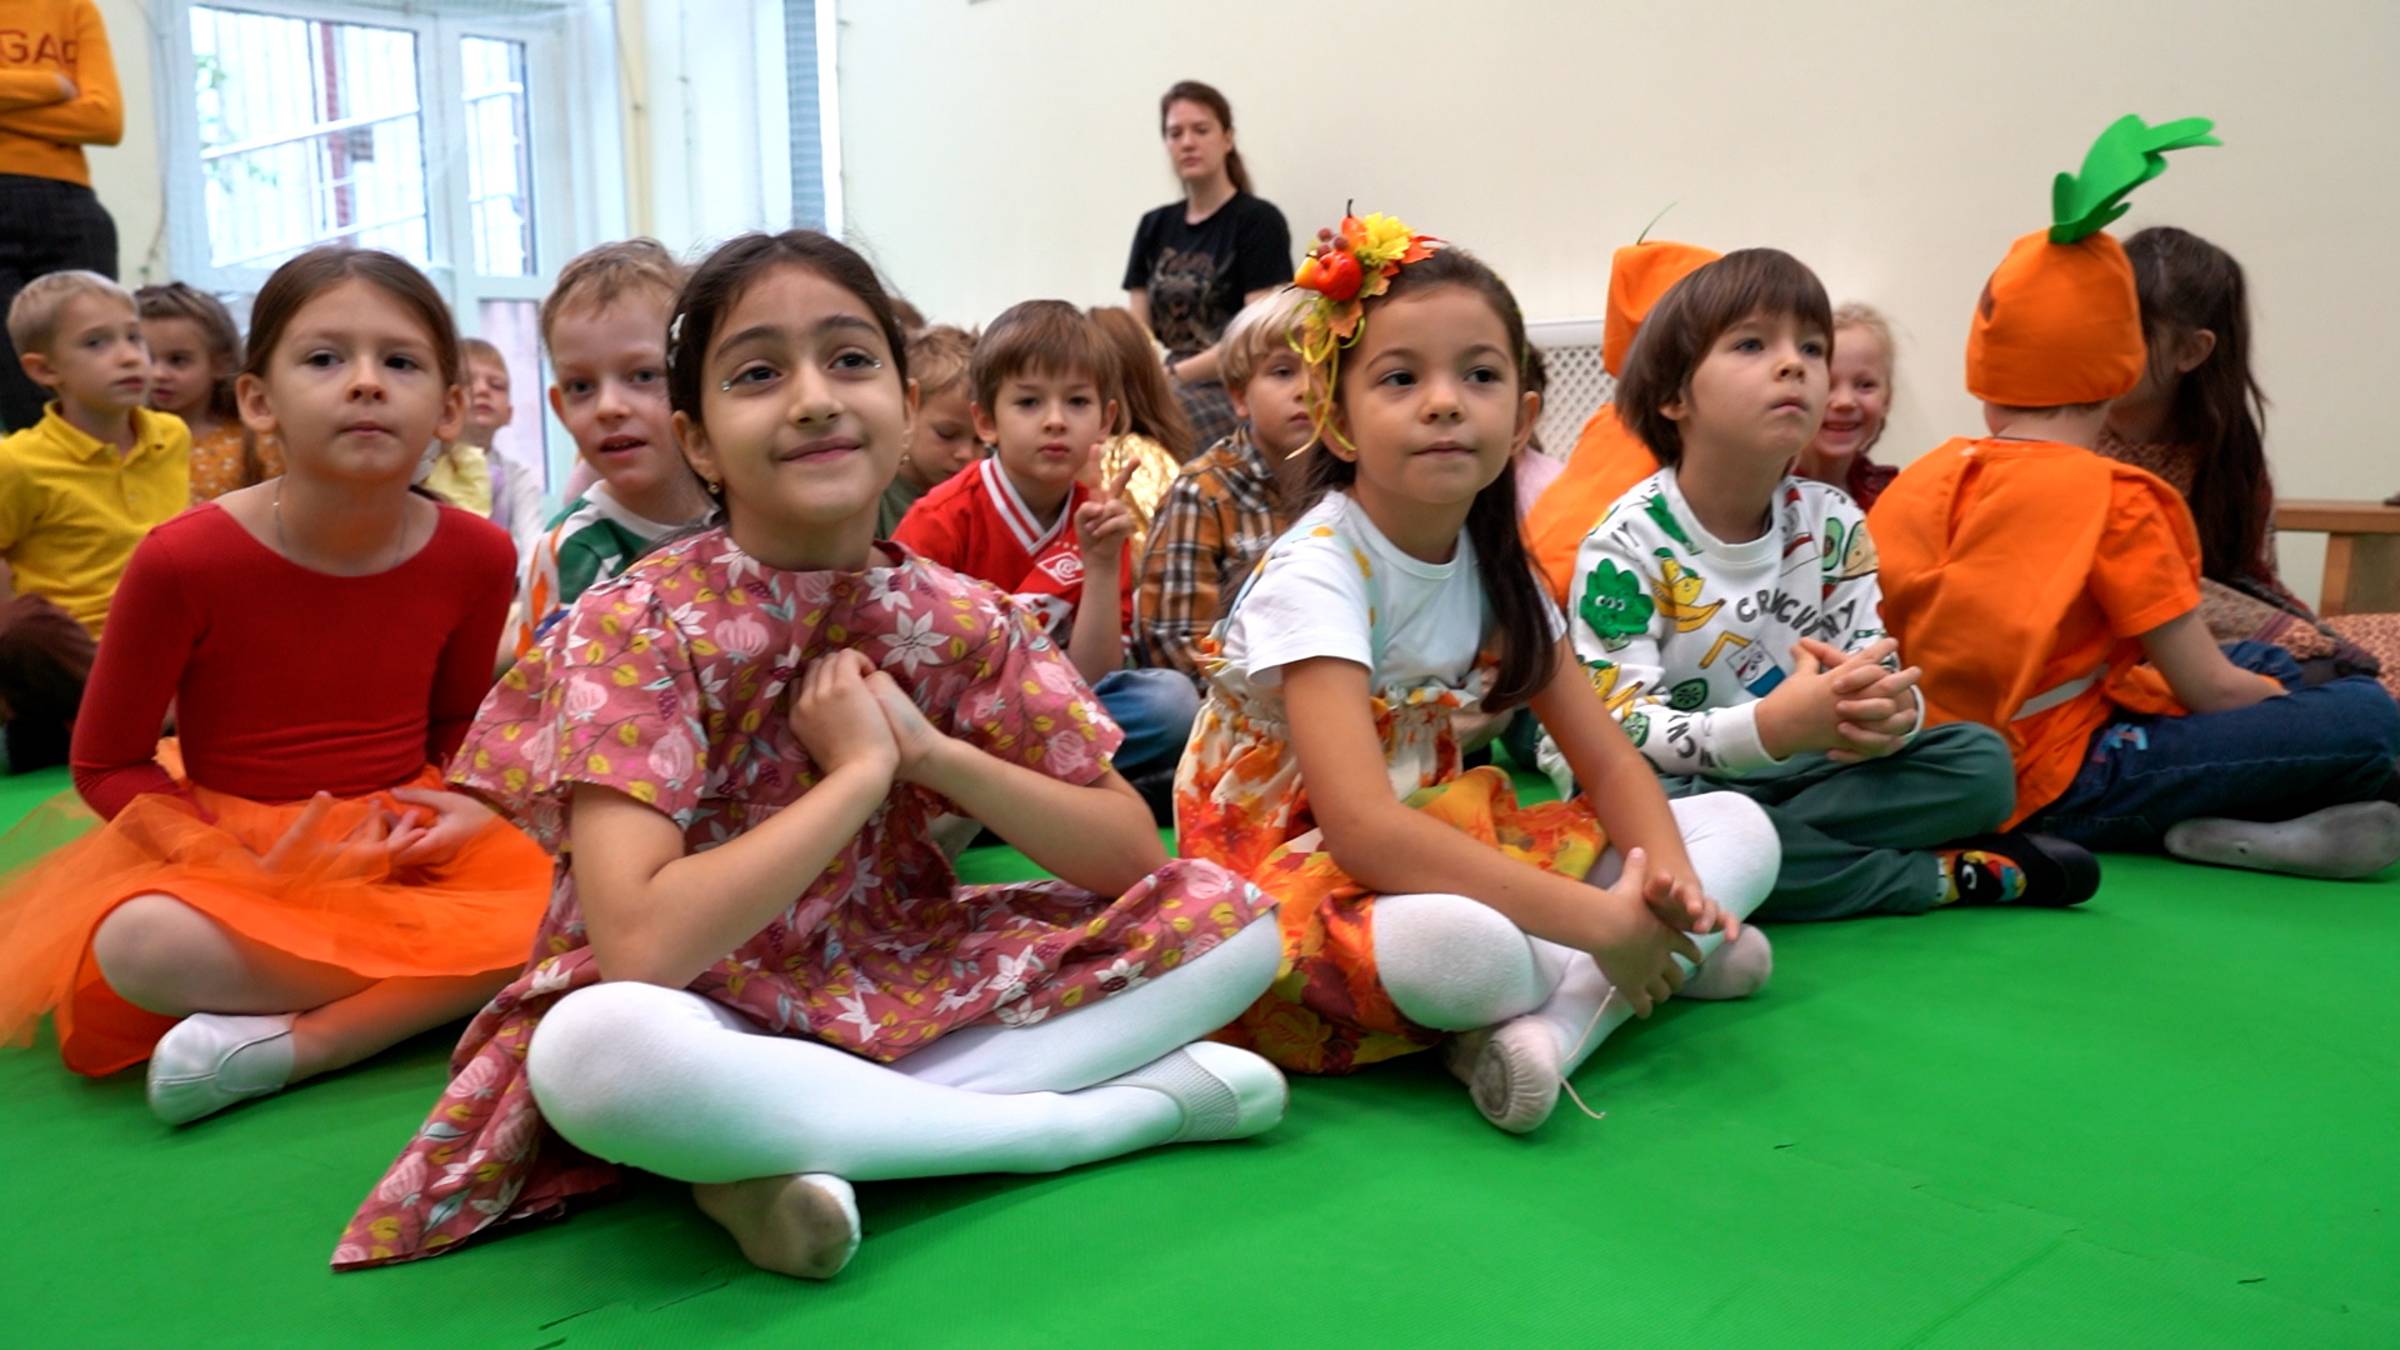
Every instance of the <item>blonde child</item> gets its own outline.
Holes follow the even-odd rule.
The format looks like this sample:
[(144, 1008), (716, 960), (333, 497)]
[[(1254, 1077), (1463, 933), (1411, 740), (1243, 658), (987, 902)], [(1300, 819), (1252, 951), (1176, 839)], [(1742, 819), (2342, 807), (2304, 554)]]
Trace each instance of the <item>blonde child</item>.
[[(693, 1183), (696, 1202), (763, 1268), (826, 1277), (847, 1262), (861, 1232), (849, 1181), (1062, 1168), (1168, 1142), (1241, 1137), (1274, 1125), (1285, 1105), (1282, 1078), (1256, 1055), (1199, 1040), (1266, 986), (1276, 958), (1263, 898), (1219, 867), (1167, 860), (1140, 802), (1108, 765), (1119, 735), (1032, 613), (995, 588), (876, 541), (876, 509), (918, 412), (900, 331), (871, 268), (840, 242), (800, 231), (732, 240), (697, 268), (680, 298), (668, 359), (677, 433), (696, 470), (722, 490), (727, 523), (670, 542), (584, 598), (489, 699), (457, 767), (460, 785), (503, 805), (561, 853), (551, 912), (529, 966), (467, 1031), (450, 1089), (351, 1223), (332, 1259), (344, 1268), (439, 1254), (492, 1225), (556, 1212), (634, 1166)], [(973, 815), (1065, 881), (960, 888), (926, 827), (945, 808)]]
[[(457, 348), (447, 309), (422, 273), (390, 254), (320, 247), (283, 264), (261, 289), (239, 392), (245, 423), (287, 447), (286, 474), (206, 503), (153, 530), (134, 553), (92, 676), (90, 710), (74, 736), (75, 786), (106, 825), (44, 861), (0, 899), (0, 1034), (21, 1041), (40, 1012), (55, 1008), (61, 1057), (76, 1072), (100, 1076), (148, 1060), (148, 1101), (159, 1118), (179, 1124), (348, 1064), (473, 1010), (507, 979), (538, 922), (548, 866), (541, 849), (470, 798), (441, 789), (437, 766), (458, 744), (484, 688), (510, 589), (510, 550), (497, 528), (408, 491), (420, 446), (458, 421)], [(178, 712), (180, 773), (157, 760), (159, 726), (171, 703)]]
[(196, 504), (282, 472), (281, 450), (270, 441), (253, 445), (241, 422), (233, 390), (241, 359), (241, 338), (227, 309), (216, 297), (180, 282), (140, 288), (134, 295), (151, 359), (150, 407), (183, 419), (191, 435), (191, 501)]
[(1159, 504), (1141, 561), (1134, 626), (1141, 661), (1148, 666), (1173, 668), (1199, 683), (1203, 678), (1203, 641), (1270, 544), (1288, 527), (1304, 504), (1308, 462), (1299, 454), (1314, 438), (1307, 365), (1287, 341), (1312, 293), (1285, 286), (1248, 305), (1228, 326), (1219, 347), (1221, 375), (1240, 420), (1232, 434), (1183, 467)]
[[(1901, 670), (1895, 643), (1883, 634), (1874, 546), (1859, 508), (1837, 489), (1792, 474), (1794, 459), (1814, 437), (1828, 397), (1832, 315), (1818, 278), (1788, 253), (1749, 248), (1708, 263), (1677, 282), (1646, 319), (1617, 390), (1620, 415), (1663, 467), (1624, 495), (1580, 547), (1570, 593), (1574, 647), (1594, 688), (1675, 796), (1722, 788), (1761, 803), (1781, 839), (1782, 871), (1758, 917), (1828, 919), (1870, 913), (1918, 913), (1952, 903), (2075, 904), (2091, 896), (2098, 866), (2080, 847), (2035, 835), (1982, 838), (2011, 813), (2012, 779), (2006, 746), (1991, 729), (1964, 723), (1922, 730), (1917, 670)], [(1553, 751), (1542, 756), (1556, 779), (1572, 777)]]
[(417, 476), (419, 484), (446, 503), (488, 518), (508, 532), (521, 560), (530, 554), (543, 532), (544, 516), (541, 484), (536, 472), (492, 448), (495, 437), (514, 420), (511, 377), (503, 354), (487, 340), (472, 338), (462, 340), (466, 409), (456, 438), (437, 443), (427, 450)]
[(666, 327), (686, 270), (655, 240), (639, 238), (600, 246), (568, 262), (540, 310), (540, 329), (554, 375), (547, 399), (595, 477), (591, 485), (556, 517), (525, 558), (520, 604), (509, 651), (522, 658), (587, 588), (616, 575), (668, 534), (703, 522), (714, 509), (675, 443), (666, 395)]
[(903, 330), (908, 333), (908, 362), (920, 389), (919, 414), (893, 480), (879, 502), (878, 537), (892, 538), (909, 508), (931, 490), (955, 476), (982, 455), (983, 448), (975, 430), (970, 372), (975, 336), (947, 324), (910, 331), (904, 321)]
[[(1320, 293), (1297, 336), (1318, 365), (1322, 442), (1311, 454), (1321, 496), (1277, 542), (1218, 628), (1210, 691), (1176, 785), (1181, 848), (1244, 873), (1279, 901), (1285, 972), (1229, 1033), (1290, 1069), (1338, 1073), (1451, 1040), (1451, 1063), (1493, 1125), (1523, 1133), (1547, 1119), (1564, 1077), (1627, 1015), (1647, 1015), (1721, 939), (1743, 938), (1705, 982), (1717, 996), (1746, 992), (1765, 979), (1769, 950), (1738, 918), (1764, 898), (1777, 866), (1773, 832), (1755, 805), (1726, 793), (1671, 804), (1579, 673), (1518, 535), (1511, 459), (1533, 430), (1539, 404), (1520, 385), (1527, 339), (1513, 296), (1481, 262), (1380, 216), (1351, 221), (1299, 273), (1303, 287), (1358, 281), (1339, 301)], [(1524, 703), (1542, 716), (1589, 787), (1588, 798), (1521, 809), (1500, 770), (1462, 771), (1456, 717)]]
[(895, 535), (895, 541), (935, 562), (1004, 588), (1039, 616), (1126, 737), (1115, 763), (1164, 816), (1172, 777), (1199, 699), (1188, 680), (1170, 671), (1126, 668), (1125, 633), (1131, 610), (1130, 542), (1137, 520), (1121, 498), (1135, 468), (1130, 462), (1096, 492), (1079, 480), (1115, 420), (1113, 351), (1093, 320), (1063, 300), (1026, 301), (1003, 313), (979, 338), (973, 365), (976, 434), (996, 452), (932, 491), (913, 507)]
[(2162, 171), (2165, 151), (2216, 143), (2204, 118), (2150, 126), (2130, 114), (2105, 130), (2078, 175), (2061, 175), (2053, 190), (2054, 226), (2018, 239), (1986, 285), (1970, 324), (1966, 390), (1982, 402), (1989, 437), (1955, 439), (1910, 464), (1880, 499), (1869, 521), (1884, 552), (1886, 621), (1919, 661), (1934, 721), (1976, 721), (2003, 730), (2015, 763), (2016, 821), (2096, 849), (2159, 850), (2197, 861), (2324, 877), (2368, 877), (2400, 860), (2400, 807), (2389, 800), (2400, 743), (2400, 709), (2373, 679), (2357, 674), (2306, 687), (2289, 652), (2257, 643), (2220, 648), (2200, 613), (2204, 552), (2183, 498), (2156, 474), (2094, 454), (2114, 402), (2138, 389), (2148, 362), (2137, 284), (2124, 248), (2104, 230), (2132, 189)]
[(1894, 467), (1875, 463), (1870, 456), (1888, 421), (1894, 387), (1897, 348), (1889, 322), (1876, 308), (1861, 302), (1848, 302), (1833, 310), (1833, 341), (1824, 414), (1817, 433), (1798, 457), (1796, 476), (1841, 488), (1862, 511), (1869, 509), (1899, 471)]
[(9, 596), (0, 617), (0, 770), (19, 772), (64, 764), (81, 695), (120, 577), (142, 536), (186, 507), (189, 494), (189, 435), (179, 418), (145, 408), (151, 363), (133, 297), (95, 272), (67, 271), (39, 277), (15, 294), (5, 322), (25, 375), (54, 396), (40, 421), (0, 441), (0, 596)]

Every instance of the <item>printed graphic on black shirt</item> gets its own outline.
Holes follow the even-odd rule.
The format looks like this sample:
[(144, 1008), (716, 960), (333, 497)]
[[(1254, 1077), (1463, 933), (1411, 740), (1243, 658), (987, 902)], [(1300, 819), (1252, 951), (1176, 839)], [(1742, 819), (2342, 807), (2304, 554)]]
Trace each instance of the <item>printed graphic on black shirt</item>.
[(1204, 251), (1179, 251), (1171, 247), (1160, 248), (1149, 282), (1152, 331), (1171, 353), (1195, 353), (1215, 343), (1223, 322), (1212, 313), (1212, 294), (1233, 265), (1231, 256), (1221, 260)]

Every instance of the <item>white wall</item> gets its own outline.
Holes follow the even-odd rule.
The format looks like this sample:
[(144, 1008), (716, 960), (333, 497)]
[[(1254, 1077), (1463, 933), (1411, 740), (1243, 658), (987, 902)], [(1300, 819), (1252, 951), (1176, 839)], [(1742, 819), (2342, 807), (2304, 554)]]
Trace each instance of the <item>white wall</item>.
[(124, 139), (118, 147), (90, 147), (87, 152), (95, 190), (116, 221), (120, 244), (120, 276), (131, 286), (170, 279), (165, 226), (165, 203), (153, 63), (156, 29), (146, 0), (96, 0), (108, 34), (124, 102)]
[[(2383, 129), (2400, 122), (2400, 7), (2385, 0), (2318, 0), (2271, 6), (2236, 0), (1855, 0), (1799, 6), (1763, 0), (1508, 0), (1140, 5), (1111, 0), (851, 0), (841, 6), (840, 75), (845, 202), (850, 231), (928, 314), (972, 323), (1032, 294), (1099, 302), (1116, 295), (1135, 219), (1176, 192), (1157, 140), (1156, 97), (1176, 78), (1201, 77), (1228, 92), (1253, 175), (1302, 240), (1336, 219), (1347, 197), (1474, 248), (1509, 278), (1533, 319), (1598, 314), (1610, 252), (1673, 201), (1659, 234), (1724, 248), (1771, 243), (1812, 263), (1835, 296), (1879, 303), (1902, 330), (1901, 404), (1880, 454), (1898, 462), (1978, 423), (1959, 382), (1968, 306), (2012, 238), (2048, 224), (2048, 185), (2117, 114), (2215, 116), (2226, 148), (2181, 152), (2119, 228), (2172, 221), (2210, 236), (2241, 258), (2251, 275), (2275, 469), (2286, 496), (2382, 496), (2400, 487), (2376, 339), (2400, 282), (2391, 222), (2400, 218), (2400, 162)], [(2317, 541), (2286, 538), (2285, 568), (2305, 595), (2316, 587)]]
[(634, 230), (651, 234), (678, 251), (688, 251), (758, 227), (781, 228), (790, 221), (789, 131), (781, 6), (776, 0), (616, 0), (620, 43), (627, 75), (630, 156), (640, 156), (640, 173), (629, 183), (635, 202)]

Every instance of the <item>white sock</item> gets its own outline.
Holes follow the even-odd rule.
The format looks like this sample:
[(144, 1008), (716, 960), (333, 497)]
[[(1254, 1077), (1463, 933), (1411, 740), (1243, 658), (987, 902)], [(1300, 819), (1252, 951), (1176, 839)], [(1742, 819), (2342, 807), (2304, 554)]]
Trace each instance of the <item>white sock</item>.
[(2341, 804), (2281, 822), (2258, 822), (2199, 817), (2179, 823), (2164, 834), (2164, 848), (2170, 855), (2192, 861), (2324, 879), (2357, 879), (2371, 877), (2400, 860), (2400, 807), (2385, 801)]

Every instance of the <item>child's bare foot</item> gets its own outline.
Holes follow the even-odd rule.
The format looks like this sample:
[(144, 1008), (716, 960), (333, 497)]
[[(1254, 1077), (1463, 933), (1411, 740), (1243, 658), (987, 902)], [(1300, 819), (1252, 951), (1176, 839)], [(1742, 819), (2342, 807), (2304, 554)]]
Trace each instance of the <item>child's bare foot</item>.
[(845, 1267), (859, 1246), (860, 1227), (853, 1189), (841, 1178), (820, 1172), (766, 1177), (730, 1183), (694, 1184), (692, 1196), (700, 1209), (734, 1236), (746, 1259), (763, 1270), (803, 1279), (829, 1279)]

